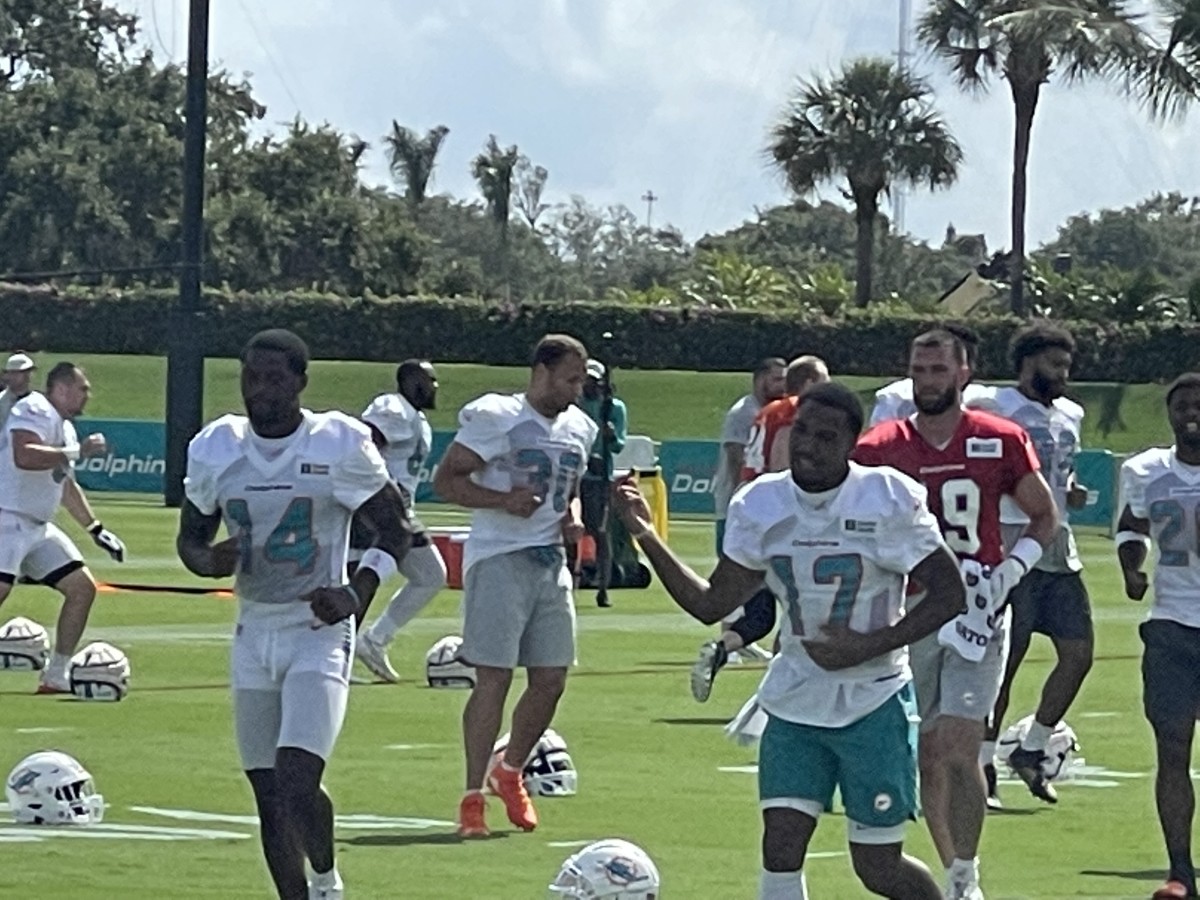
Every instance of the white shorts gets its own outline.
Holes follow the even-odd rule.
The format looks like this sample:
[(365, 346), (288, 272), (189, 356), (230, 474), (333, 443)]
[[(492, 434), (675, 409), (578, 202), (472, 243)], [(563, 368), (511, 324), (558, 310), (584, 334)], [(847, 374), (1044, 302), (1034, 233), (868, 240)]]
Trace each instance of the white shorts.
[(70, 538), (54, 523), (43, 523), (18, 513), (0, 510), (0, 580), (13, 583), (18, 576), (52, 586), (66, 574), (83, 567), (82, 556)]
[(258, 622), (239, 623), (235, 631), (231, 665), (235, 728), (244, 770), (273, 768), (278, 747), (297, 747), (328, 761), (345, 717), (349, 688), (349, 673), (354, 654), (355, 623), (352, 617), (340, 623), (315, 629), (305, 622), (282, 627)]

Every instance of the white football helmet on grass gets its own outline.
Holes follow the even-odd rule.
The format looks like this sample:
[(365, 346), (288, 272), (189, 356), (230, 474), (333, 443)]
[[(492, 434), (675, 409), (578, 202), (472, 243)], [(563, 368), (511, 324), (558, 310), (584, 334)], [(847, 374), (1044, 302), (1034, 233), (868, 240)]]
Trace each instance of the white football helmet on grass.
[(660, 895), (660, 876), (654, 863), (644, 851), (633, 843), (620, 839), (606, 839), (591, 844), (569, 857), (563, 864), (556, 878), (548, 887), (548, 898), (572, 898), (576, 900), (656, 900)]
[(429, 686), (435, 688), (474, 688), (476, 681), (475, 669), (461, 661), (458, 657), (462, 642), (462, 637), (451, 635), (442, 638), (433, 645), (426, 655), (426, 673)]
[(48, 659), (50, 646), (49, 636), (45, 628), (36, 622), (24, 617), (17, 617), (10, 620), (0, 627), (0, 669), (26, 671), (43, 669)]
[[(548, 796), (571, 796), (577, 793), (578, 775), (564, 739), (554, 729), (547, 729), (527, 759), (523, 769), (523, 779), (526, 789), (531, 795)], [(491, 770), (500, 763), (508, 746), (510, 735), (506, 732), (495, 744), (489, 767), (489, 778), (484, 781), (489, 784)]]
[(101, 822), (104, 812), (104, 798), (95, 792), (91, 774), (73, 757), (59, 751), (41, 751), (26, 757), (10, 773), (5, 784), (6, 801), (17, 824), (48, 825), (87, 825)]
[(119, 701), (128, 694), (130, 669), (129, 660), (123, 651), (105, 642), (92, 642), (72, 658), (70, 670), (71, 691), (78, 699), (91, 700)]
[[(1041, 765), (1042, 771), (1047, 781), (1053, 781), (1067, 777), (1072, 767), (1072, 756), (1080, 749), (1075, 731), (1064, 721), (1060, 721), (1055, 727), (1044, 751), (1046, 756)], [(1029, 715), (1008, 727), (997, 742), (996, 759), (1007, 764), (1010, 755), (1019, 746), (1026, 735), (1034, 719), (1033, 715)]]

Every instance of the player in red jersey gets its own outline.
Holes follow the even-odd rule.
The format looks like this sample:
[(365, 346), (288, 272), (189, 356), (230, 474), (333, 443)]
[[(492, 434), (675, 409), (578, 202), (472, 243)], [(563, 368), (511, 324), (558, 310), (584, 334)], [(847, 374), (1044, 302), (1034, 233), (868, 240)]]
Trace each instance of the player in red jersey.
[[(960, 558), (968, 590), (968, 609), (944, 629), (910, 647), (921, 722), (919, 751), (922, 805), (934, 843), (947, 869), (947, 898), (974, 900), (983, 897), (978, 885), (978, 845), (986, 808), (986, 786), (978, 758), (987, 719), (1000, 687), (1007, 650), (1008, 631), (1005, 601), (1014, 584), (1035, 564), (1057, 529), (1057, 510), (1030, 439), (1020, 426), (992, 414), (962, 408), (962, 390), (971, 376), (963, 343), (950, 332), (935, 330), (913, 341), (909, 365), (918, 413), (911, 418), (883, 422), (867, 432), (858, 443), (854, 459), (865, 465), (890, 465), (926, 485), (930, 510), (938, 517), (947, 545)], [(1006, 556), (1001, 539), (1000, 498), (1007, 493), (1030, 519), (1025, 533)]]

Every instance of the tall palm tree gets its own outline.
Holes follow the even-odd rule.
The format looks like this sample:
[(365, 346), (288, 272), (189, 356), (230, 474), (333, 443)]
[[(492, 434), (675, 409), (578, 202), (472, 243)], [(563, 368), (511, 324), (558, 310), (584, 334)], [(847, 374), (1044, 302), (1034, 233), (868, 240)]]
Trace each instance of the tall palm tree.
[(1171, 80), (1185, 94), (1192, 93), (1161, 65), (1164, 58), (1130, 0), (931, 0), (918, 25), (918, 39), (948, 63), (957, 82), (966, 90), (985, 90), (991, 78), (1000, 77), (1007, 81), (1015, 109), (1011, 209), (1011, 262), (1012, 310), (1020, 316), (1027, 312), (1024, 294), (1025, 229), (1027, 197), (1027, 172), (1032, 126), (1043, 86), (1055, 73), (1070, 83), (1092, 78), (1111, 79), (1153, 101), (1155, 109), (1161, 109), (1182, 95), (1169, 89)]
[(448, 127), (441, 125), (432, 128), (423, 136), (393, 120), (391, 132), (385, 136), (390, 171), (397, 182), (404, 185), (407, 198), (415, 215), (426, 198), (427, 188), (433, 174), (437, 155), (449, 131)]
[(811, 194), (822, 182), (840, 182), (843, 195), (854, 204), (857, 228), (855, 302), (862, 307), (870, 302), (875, 229), (881, 195), (895, 183), (926, 184), (931, 190), (953, 183), (963, 152), (941, 117), (931, 106), (931, 89), (923, 80), (882, 59), (856, 59), (829, 77), (801, 82), (782, 119), (774, 126), (767, 153), (782, 171), (790, 188), (800, 197)]
[(506, 292), (509, 290), (509, 278), (508, 239), (515, 171), (521, 156), (516, 145), (501, 150), (495, 135), (491, 135), (484, 151), (472, 161), (472, 174), (478, 183), (489, 213), (498, 228), (501, 264)]

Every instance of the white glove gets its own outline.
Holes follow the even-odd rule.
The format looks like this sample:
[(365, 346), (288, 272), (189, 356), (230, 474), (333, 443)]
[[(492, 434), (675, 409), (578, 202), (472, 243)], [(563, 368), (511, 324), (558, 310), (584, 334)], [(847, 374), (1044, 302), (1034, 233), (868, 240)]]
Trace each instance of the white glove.
[(106, 552), (117, 562), (123, 562), (126, 550), (124, 543), (112, 532), (104, 528), (98, 520), (90, 526), (88, 530), (95, 544)]
[(999, 564), (992, 569), (989, 579), (990, 595), (991, 599), (990, 612), (996, 612), (1004, 607), (1012, 590), (1027, 571), (1022, 562), (1012, 556), (1008, 556)]

